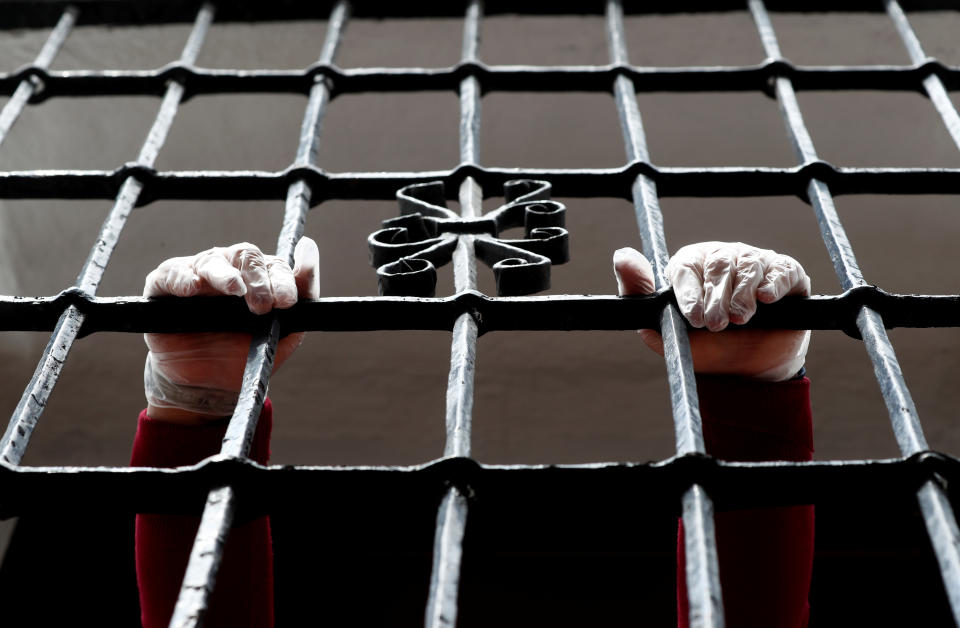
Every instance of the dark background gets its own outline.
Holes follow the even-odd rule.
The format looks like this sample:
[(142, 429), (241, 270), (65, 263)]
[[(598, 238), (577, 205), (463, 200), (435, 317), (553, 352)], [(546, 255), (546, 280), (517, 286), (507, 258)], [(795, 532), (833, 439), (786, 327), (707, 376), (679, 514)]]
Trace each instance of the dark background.
[[(472, 509), (462, 600), (463, 625), (582, 625), (595, 619), (646, 616), (672, 622), (674, 512), (652, 510), (640, 494), (617, 504), (538, 504), (510, 496)], [(673, 434), (663, 362), (629, 332), (495, 332), (480, 338), (473, 431), (473, 456), (484, 463), (558, 463), (657, 460), (673, 455)], [(442, 456), (444, 404), (450, 337), (446, 332), (314, 333), (270, 385), (277, 413), (273, 441), (273, 463), (331, 465), (417, 464)], [(418, 624), (429, 570), (433, 501), (422, 512), (388, 499), (368, 509), (375, 523), (307, 498), (302, 510), (275, 517), (288, 538), (338, 539), (367, 529), (376, 542), (364, 548), (295, 547), (297, 594), (278, 598), (278, 611), (291, 618), (307, 607), (333, 624)], [(818, 549), (813, 598), (815, 624), (836, 625), (874, 616), (873, 624), (897, 623), (919, 600), (943, 611), (938, 575), (909, 496), (879, 507), (857, 502), (818, 505)], [(99, 334), (78, 341), (23, 461), (27, 465), (125, 465), (143, 400), (141, 375), (145, 348), (137, 335)], [(626, 159), (613, 100), (609, 93), (491, 93), (482, 100), (481, 163), (494, 167), (620, 167)], [(458, 163), (458, 101), (455, 92), (344, 95), (331, 102), (321, 138), (320, 166), (331, 171), (448, 169)], [(775, 102), (761, 93), (645, 93), (638, 96), (654, 164), (674, 166), (789, 166), (795, 163)], [(836, 203), (867, 280), (893, 293), (958, 293), (955, 247), (960, 224), (953, 196), (838, 196)], [(960, 166), (960, 155), (931, 104), (917, 92), (799, 92), (800, 105), (820, 156), (838, 166)], [(283, 170), (293, 159), (305, 96), (246, 94), (196, 97), (183, 104), (156, 165), (160, 170), (223, 169)], [(7, 599), (29, 608), (26, 565), (43, 568), (45, 595), (90, 611), (91, 565), (110, 565), (96, 572), (119, 618), (135, 603), (127, 521), (67, 511), (60, 520), (21, 525), (1, 573)], [(27, 108), (0, 149), (0, 168), (112, 169), (135, 158), (159, 105), (158, 97), (56, 98)], [(272, 252), (281, 223), (283, 203), (160, 201), (134, 211), (98, 292), (104, 296), (140, 294), (144, 275), (165, 258), (247, 239)], [(71, 285), (111, 205), (104, 201), (0, 201), (0, 294), (52, 295)], [(893, 458), (899, 454), (862, 344), (836, 331), (813, 335), (807, 366), (812, 382), (817, 459)], [(785, 252), (802, 261), (818, 294), (840, 291), (810, 208), (795, 197), (734, 199), (669, 198), (662, 201), (669, 249), (700, 240), (739, 240)], [(625, 18), (630, 60), (635, 65), (747, 65), (763, 61), (761, 44), (747, 12)], [(888, 17), (876, 14), (772, 14), (784, 55), (799, 65), (910, 64)], [(480, 57), (489, 64), (606, 64), (609, 60), (601, 17), (494, 17), (483, 20)], [(955, 424), (960, 335), (954, 328), (890, 332), (932, 449), (960, 453), (960, 433)], [(567, 203), (572, 261), (554, 269), (550, 294), (615, 292), (609, 256), (620, 245), (641, 248), (631, 203), (616, 199), (559, 199)], [(390, 202), (330, 201), (312, 209), (305, 231), (320, 244), (322, 296), (376, 294), (376, 274), (367, 262), (366, 235), (398, 211)], [(453, 66), (460, 55), (461, 20), (350, 21), (336, 62), (341, 66)], [(213, 25), (197, 64), (208, 67), (297, 68), (316, 61), (326, 31), (324, 22)], [(54, 69), (156, 68), (178, 57), (190, 25), (137, 28), (78, 27), (52, 65)], [(0, 409), (12, 413), (46, 342), (47, 334), (5, 333), (0, 338)], [(909, 16), (928, 53), (949, 64), (960, 63), (960, 13), (916, 13)], [(0, 71), (12, 70), (33, 59), (49, 31), (0, 31)], [(452, 293), (452, 274), (444, 269), (437, 295)], [(63, 604), (34, 606), (30, 612), (67, 613)], [(492, 292), (492, 273), (480, 267), (481, 289)], [(14, 524), (0, 521), (6, 539)]]

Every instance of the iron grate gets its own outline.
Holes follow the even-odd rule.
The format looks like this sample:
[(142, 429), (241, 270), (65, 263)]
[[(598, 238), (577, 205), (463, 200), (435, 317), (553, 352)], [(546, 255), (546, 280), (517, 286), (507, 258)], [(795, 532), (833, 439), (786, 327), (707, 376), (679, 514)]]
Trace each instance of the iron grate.
[[(801, 115), (796, 89), (863, 89), (924, 91), (960, 149), (960, 118), (946, 91), (960, 84), (960, 70), (927, 57), (898, 2), (848, 3), (855, 10), (886, 10), (909, 53), (912, 66), (801, 67), (783, 57), (763, 0), (747, 0), (768, 59), (754, 67), (635, 67), (628, 62), (621, 1), (612, 0), (584, 9), (565, 2), (551, 3), (550, 13), (604, 13), (611, 63), (587, 67), (488, 66), (477, 56), (484, 11), (479, 0), (469, 0), (464, 14), (455, 3), (360, 3), (355, 11), (368, 14), (464, 15), (461, 62), (451, 68), (341, 69), (333, 61), (352, 7), (342, 0), (325, 16), (329, 3), (226, 3), (221, 7), (191, 3), (6, 3), (7, 26), (48, 24), (56, 11), (60, 18), (33, 64), (0, 76), (0, 92), (11, 97), (0, 112), (0, 143), (28, 104), (66, 95), (162, 95), (162, 104), (137, 160), (110, 171), (0, 172), (0, 198), (114, 198), (114, 205), (73, 287), (49, 298), (0, 297), (0, 330), (51, 330), (51, 338), (0, 442), (4, 516), (43, 508), (53, 496), (67, 503), (79, 492), (110, 495), (110, 508), (142, 508), (145, 493), (166, 496), (150, 506), (177, 511), (198, 491), (209, 493), (171, 626), (199, 625), (215, 582), (223, 545), (238, 511), (266, 512), (271, 491), (314, 483), (427, 485), (443, 491), (436, 518), (433, 569), (426, 613), (426, 626), (456, 625), (462, 547), (472, 492), (514, 476), (519, 481), (639, 481), (662, 485), (683, 503), (691, 626), (722, 626), (723, 617), (713, 524), (713, 497), (729, 503), (733, 484), (755, 486), (778, 503), (801, 503), (844, 491), (897, 486), (916, 492), (955, 621), (960, 625), (960, 532), (945, 486), (958, 472), (957, 460), (929, 449), (886, 329), (893, 327), (960, 327), (960, 295), (892, 295), (867, 284), (833, 204), (834, 194), (909, 193), (960, 193), (960, 168), (839, 168), (819, 158)], [(445, 298), (395, 296), (321, 299), (258, 319), (232, 299), (149, 300), (137, 297), (99, 298), (95, 293), (131, 210), (159, 199), (234, 199), (286, 201), (276, 253), (290, 260), (311, 207), (331, 199), (392, 199), (400, 189), (440, 181), (445, 195), (460, 199), (461, 223), (482, 221), (481, 201), (516, 178), (548, 181), (558, 195), (569, 197), (613, 196), (633, 200), (645, 253), (654, 265), (658, 293), (649, 297), (487, 296), (476, 291), (477, 233), (463, 232), (448, 243), (457, 295)], [(797, 195), (811, 205), (844, 293), (762, 305), (751, 327), (840, 329), (864, 341), (903, 457), (895, 461), (791, 463), (725, 463), (706, 457), (686, 328), (663, 273), (668, 258), (659, 198), (677, 196)], [(477, 337), (491, 330), (637, 329), (658, 327), (663, 333), (678, 455), (658, 464), (570, 465), (557, 468), (480, 465), (469, 458)], [(98, 331), (159, 332), (225, 329), (253, 331), (241, 396), (219, 455), (179, 470), (28, 467), (19, 464), (75, 339)], [(278, 338), (289, 331), (439, 329), (453, 332), (446, 416), (447, 440), (443, 458), (418, 467), (362, 469), (260, 467), (246, 457), (263, 403)], [(341, 93), (452, 90), (460, 97), (460, 164), (440, 172), (329, 173), (315, 165), (321, 126), (329, 102)], [(799, 163), (791, 168), (673, 168), (654, 166), (648, 152), (636, 91), (763, 91), (777, 100)], [(518, 91), (608, 91), (615, 99), (626, 149), (626, 162), (621, 168), (564, 170), (488, 168), (479, 163), (480, 107), (483, 92)], [(181, 103), (193, 95), (234, 92), (297, 93), (308, 95), (295, 162), (282, 172), (158, 172), (153, 165)], [(196, 67), (197, 56), (217, 10), (224, 19), (328, 18), (328, 32), (317, 63), (299, 70), (216, 70)], [(153, 23), (194, 19), (192, 32), (178, 62), (150, 71), (51, 71), (48, 67), (76, 24)], [(669, 10), (744, 9), (739, 3), (677, 3)], [(488, 12), (547, 10), (535, 3), (489, 4)], [(809, 3), (785, 3), (791, 9), (814, 9)]]

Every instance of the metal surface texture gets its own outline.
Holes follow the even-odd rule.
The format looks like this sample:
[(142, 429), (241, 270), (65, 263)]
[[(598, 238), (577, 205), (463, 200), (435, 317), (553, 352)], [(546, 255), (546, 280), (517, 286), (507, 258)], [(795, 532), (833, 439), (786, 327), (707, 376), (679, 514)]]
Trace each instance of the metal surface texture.
[[(451, 484), (446, 490), (438, 510), (434, 535), (434, 554), (424, 621), (425, 628), (456, 627), (459, 608), (459, 595), (463, 548), (469, 507), (463, 492), (472, 490), (465, 485)], [(478, 330), (478, 316), (472, 311), (463, 311), (456, 319), (452, 334), (445, 417), (446, 436), (444, 456), (464, 459), (470, 457)], [(479, 163), (480, 89), (475, 76), (466, 76), (460, 83), (459, 155), (462, 165)], [(477, 290), (476, 265), (481, 243), (475, 235), (458, 236), (452, 253), (454, 268), (454, 288), (457, 293)], [(483, 6), (480, 0), (469, 0), (464, 20), (461, 54), (464, 63), (476, 60), (481, 35), (480, 28)], [(467, 177), (458, 185), (462, 223), (474, 222), (480, 217), (483, 191), (475, 179)], [(429, 185), (436, 193), (443, 190), (434, 183)], [(507, 190), (525, 188), (524, 182), (516, 188), (504, 187), (506, 197)], [(397, 194), (404, 211), (401, 192)]]
[[(712, 501), (700, 485), (692, 484), (682, 495), (682, 516), (686, 537), (686, 571), (689, 608), (689, 626), (725, 626), (714, 525)], [(673, 415), (677, 454), (705, 454), (705, 448), (692, 359), (685, 321), (674, 303), (668, 303), (662, 310), (660, 323)], [(645, 254), (652, 264), (656, 290), (670, 286), (665, 269), (669, 258), (656, 183), (644, 174), (638, 174), (632, 186), (633, 203)], [(646, 140), (633, 84), (627, 76), (617, 75), (613, 89), (625, 142), (627, 159), (631, 161), (650, 161)], [(621, 64), (627, 62), (628, 56), (623, 29), (623, 9), (620, 0), (607, 0), (607, 34), (612, 63)]]
[[(162, 95), (158, 113), (136, 160), (112, 170), (40, 170), (0, 172), (0, 199), (113, 199), (113, 206), (73, 286), (53, 297), (0, 296), (0, 331), (45, 331), (52, 335), (0, 441), (0, 516), (49, 515), (70, 507), (127, 513), (162, 512), (202, 515), (171, 626), (201, 626), (233, 522), (297, 507), (322, 485), (329, 503), (348, 509), (352, 500), (416, 495), (437, 507), (424, 626), (456, 627), (468, 520), (475, 496), (541, 494), (572, 503), (584, 495), (619, 501), (626, 495), (684, 519), (690, 626), (724, 626), (713, 512), (726, 508), (886, 499), (890, 493), (916, 496), (954, 618), (960, 626), (960, 535), (951, 500), (960, 477), (960, 460), (929, 450), (917, 412), (886, 329), (902, 327), (960, 327), (960, 295), (893, 295), (867, 283), (833, 201), (838, 194), (960, 194), (960, 168), (841, 168), (819, 158), (796, 97), (799, 90), (917, 91), (928, 98), (960, 149), (960, 117), (947, 92), (960, 86), (960, 69), (927, 56), (899, 2), (768, 2), (583, 3), (424, 2), (402, 3), (294, 2), (91, 2), (5, 2), (0, 30), (27, 25), (52, 29), (34, 62), (0, 76), (0, 95), (10, 96), (0, 112), (0, 144), (26, 108), (49, 99), (87, 96)], [(679, 313), (664, 270), (669, 258), (660, 203), (662, 197), (743, 197), (796, 196), (811, 205), (843, 293), (762, 304), (747, 328), (836, 329), (864, 342), (902, 455), (898, 459), (801, 463), (729, 463), (710, 458), (705, 451), (686, 322)], [(627, 330), (658, 329), (663, 335), (676, 449), (674, 458), (649, 464), (483, 465), (470, 458), (478, 338), (487, 332), (511, 330)], [(310, 209), (332, 199), (397, 200), (401, 212), (367, 238), (381, 297), (324, 297), (258, 318), (237, 298), (152, 299), (95, 295), (132, 209), (166, 199), (285, 201), (276, 254), (291, 261)], [(220, 330), (252, 333), (240, 398), (218, 455), (178, 469), (20, 466), (21, 460), (76, 339), (99, 332), (173, 332)], [(266, 467), (246, 458), (268, 387), (278, 338), (295, 331), (366, 331), (372, 330), (441, 330), (451, 332), (442, 456), (421, 465), (401, 467)], [(755, 91), (776, 99), (799, 163), (792, 167), (668, 167), (656, 165), (648, 152), (637, 92)], [(344, 93), (454, 91), (459, 97), (459, 163), (438, 171), (330, 172), (317, 165), (321, 126), (331, 101)], [(627, 155), (621, 167), (565, 169), (487, 167), (480, 162), (481, 102), (485, 93), (590, 91), (613, 95)], [(308, 94), (294, 161), (281, 171), (158, 171), (154, 165), (181, 104), (194, 95), (231, 93)], [(643, 297), (568, 295), (526, 296), (549, 288), (550, 268), (570, 258), (564, 206), (549, 195), (577, 198), (613, 197), (632, 201), (644, 252), (653, 264), (657, 293)], [(653, 67), (631, 65), (624, 33), (624, 14), (746, 10), (752, 15), (767, 58), (760, 64), (724, 67)], [(803, 66), (783, 57), (767, 7), (782, 11), (851, 10), (887, 13), (909, 54), (910, 66)], [(515, 13), (604, 15), (610, 63), (595, 66), (486, 65), (478, 53), (484, 16)], [(349, 15), (374, 17), (451, 16), (464, 19), (460, 61), (450, 68), (339, 68), (334, 60)], [(216, 11), (217, 20), (327, 20), (327, 34), (316, 63), (294, 70), (198, 68), (197, 58)], [(159, 24), (191, 21), (194, 27), (178, 61), (152, 70), (49, 70), (76, 24)], [(451, 263), (455, 295), (435, 299), (438, 266)], [(498, 295), (478, 292), (477, 259), (492, 267)], [(909, 10), (956, 9), (954, 2), (911, 2)], [(483, 199), (503, 196), (504, 204), (484, 214)], [(521, 227), (522, 238), (503, 233)]]

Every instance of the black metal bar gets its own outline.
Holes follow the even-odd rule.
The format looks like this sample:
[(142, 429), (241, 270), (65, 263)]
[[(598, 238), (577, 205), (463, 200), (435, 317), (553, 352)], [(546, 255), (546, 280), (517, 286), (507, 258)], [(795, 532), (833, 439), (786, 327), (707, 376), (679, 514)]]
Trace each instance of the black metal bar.
[[(178, 599), (170, 621), (171, 628), (202, 626), (216, 582), (224, 546), (233, 522), (237, 505), (236, 494), (231, 486), (223, 485), (210, 491), (190, 556)], [(264, 322), (260, 332), (253, 336), (247, 358), (239, 398), (222, 443), (220, 456), (230, 458), (245, 458), (251, 445), (271, 374), (280, 330), (280, 322), (276, 314), (271, 314)], [(310, 207), (312, 190), (306, 179), (298, 178), (289, 183), (281, 229), (278, 237), (277, 254), (293, 265), (294, 248), (303, 233), (306, 216)], [(320, 129), (330, 98), (329, 87), (325, 79), (317, 76), (304, 114), (294, 167), (314, 166), (318, 150)], [(335, 6), (330, 16), (326, 38), (319, 58), (322, 63), (331, 63), (341, 39), (349, 8), (346, 0), (341, 0)]]
[[(84, 7), (83, 24), (139, 25), (191, 21), (197, 6), (192, 0), (168, 0), (164, 2), (118, 2), (114, 0), (43, 0), (8, 0), (5, 5), (9, 14), (0, 24), (0, 29), (49, 26), (60, 14), (65, 7), (75, 3)], [(225, 21), (313, 20), (327, 18), (334, 5), (334, 0), (307, 2), (300, 0), (278, 0), (268, 3), (251, 0), (235, 0), (222, 3), (219, 9)], [(356, 8), (357, 17), (390, 18), (419, 17), (459, 17), (462, 13), (460, 3), (443, 0), (421, 0), (417, 2), (364, 2)], [(571, 14), (603, 15), (603, 8), (597, 3), (585, 3), (575, 0), (555, 0), (551, 2), (517, 2), (513, 0), (489, 0), (486, 12), (490, 15), (510, 14), (549, 15)], [(701, 12), (725, 12), (742, 10), (742, 3), (731, 0), (675, 0), (668, 3), (628, 3), (629, 14), (663, 14)], [(817, 11), (843, 11), (874, 12), (883, 11), (877, 2), (869, 0), (777, 0), (773, 5), (776, 10), (792, 12)], [(912, 0), (910, 10), (926, 11), (956, 9), (956, 4), (950, 0)]]
[(131, 164), (112, 171), (67, 171), (45, 170), (0, 172), (0, 198), (113, 199), (126, 177), (133, 176), (146, 184), (137, 201), (137, 206), (144, 206), (156, 200), (284, 200), (291, 179), (305, 178), (314, 191), (311, 202), (314, 206), (324, 200), (393, 200), (398, 189), (411, 184), (441, 181), (448, 190), (457, 190), (464, 178), (471, 177), (485, 190), (502, 189), (503, 183), (517, 178), (550, 180), (556, 197), (596, 198), (601, 197), (631, 199), (631, 186), (639, 172), (656, 182), (659, 197), (729, 197), (796, 196), (807, 200), (807, 187), (812, 176), (829, 185), (832, 195), (869, 194), (921, 195), (926, 194), (960, 194), (960, 168), (840, 168), (818, 159), (801, 166), (779, 168), (767, 167), (665, 167), (636, 162), (623, 167), (596, 169), (485, 168), (463, 165), (452, 170), (411, 172), (358, 172), (330, 173), (315, 167), (299, 167), (277, 172), (251, 171), (181, 171), (157, 172)]
[[(673, 299), (671, 291), (662, 291), (650, 296), (625, 298), (601, 295), (559, 295), (520, 297), (492, 297), (471, 291), (444, 298), (392, 297), (329, 297), (300, 303), (278, 313), (281, 335), (298, 331), (451, 330), (464, 312), (472, 312), (478, 321), (478, 334), (510, 330), (604, 330), (659, 329), (660, 311)], [(242, 331), (253, 334), (263, 325), (260, 318), (251, 314), (242, 300), (229, 297), (199, 297), (187, 299), (149, 299), (141, 297), (92, 297), (69, 291), (55, 297), (32, 298), (0, 296), (0, 331), (52, 331), (65, 307), (74, 306), (84, 317), (79, 337), (98, 332), (133, 332)], [(879, 313), (886, 328), (960, 327), (960, 295), (893, 295), (870, 285), (837, 295), (787, 298), (772, 304), (759, 304), (757, 313), (744, 328), (815, 329), (841, 330), (858, 339), (857, 318), (863, 306)], [(451, 442), (460, 437), (450, 434)], [(458, 444), (452, 451), (463, 451)]]
[[(40, 418), (83, 321), (83, 314), (72, 305), (64, 311), (36, 369), (13, 414), (0, 444), (0, 461), (19, 465), (33, 430)], [(103, 224), (98, 237), (74, 285), (78, 292), (91, 296), (95, 293), (107, 264), (129, 215), (145, 185), (133, 176), (128, 176), (120, 187), (114, 205)], [(183, 94), (183, 86), (175, 80), (171, 82), (136, 162), (139, 167), (151, 168), (171, 126)], [(213, 15), (212, 5), (205, 4), (196, 15), (195, 23), (181, 56), (181, 61), (188, 63), (195, 61)]]
[[(722, 627), (724, 623), (723, 604), (719, 574), (712, 501), (700, 485), (694, 484), (684, 490), (681, 500), (685, 538), (687, 594), (689, 602), (689, 624), (696, 627), (707, 626)], [(678, 455), (705, 453), (698, 399), (686, 323), (675, 304), (669, 302), (662, 310), (660, 324), (672, 406), (677, 451)], [(635, 211), (645, 254), (653, 266), (656, 289), (661, 290), (670, 286), (665, 267), (669, 259), (656, 183), (644, 174), (638, 174), (632, 186)], [(633, 83), (626, 75), (618, 75), (614, 83), (614, 93), (629, 161), (650, 161)], [(607, 0), (607, 33), (612, 62), (616, 65), (627, 64), (628, 56), (623, 27), (623, 10), (620, 0)]]
[[(912, 397), (907, 387), (893, 347), (886, 333), (881, 315), (870, 307), (862, 306), (857, 317), (857, 325), (872, 363), (899, 447), (904, 456), (914, 455), (928, 448)], [(931, 477), (917, 494), (929, 537), (939, 564), (942, 578), (956, 623), (960, 626), (960, 535), (955, 516), (943, 488)], [(836, 211), (828, 184), (812, 177), (808, 187), (808, 197), (817, 217), (822, 236), (843, 289), (847, 290), (866, 285), (853, 251)], [(814, 144), (805, 126), (790, 78), (776, 78), (775, 90), (785, 123), (799, 160), (804, 163), (817, 160)], [(775, 33), (763, 0), (747, 0), (768, 58), (780, 58), (781, 54)]]
[[(436, 520), (432, 570), (424, 623), (427, 628), (451, 627), (456, 625), (463, 545), (468, 511), (468, 503), (461, 486), (451, 485), (441, 501)], [(474, 312), (467, 309), (457, 316), (452, 332), (451, 359), (446, 398), (446, 438), (444, 456), (465, 458), (470, 456), (470, 441), (474, 392), (478, 323)], [(473, 73), (462, 78), (459, 84), (460, 112), (459, 139), (461, 165), (478, 166), (479, 160), (481, 84)], [(477, 289), (477, 260), (473, 236), (461, 235), (453, 255), (455, 292), (460, 295)], [(464, 19), (461, 63), (475, 65), (477, 61), (483, 8), (480, 0), (470, 0)], [(459, 185), (458, 194), (463, 219), (478, 218), (482, 212), (483, 191), (476, 179), (467, 175)]]
[(0, 95), (12, 95), (25, 80), (44, 87), (30, 94), (31, 103), (51, 98), (132, 95), (162, 95), (168, 81), (175, 78), (186, 86), (186, 99), (199, 94), (247, 93), (285, 93), (308, 94), (317, 76), (326, 76), (332, 83), (332, 96), (348, 93), (373, 93), (457, 90), (464, 77), (472, 75), (480, 79), (485, 91), (570, 91), (609, 92), (611, 83), (618, 75), (630, 78), (639, 92), (768, 91), (770, 82), (778, 76), (789, 76), (798, 90), (846, 89), (851, 90), (922, 91), (927, 77), (934, 74), (953, 89), (960, 85), (960, 67), (949, 66), (934, 58), (924, 58), (911, 65), (827, 66), (798, 66), (784, 59), (768, 59), (760, 64), (743, 66), (665, 67), (631, 65), (626, 63), (592, 66), (490, 66), (474, 60), (443, 68), (339, 68), (333, 65), (318, 63), (302, 69), (210, 69), (182, 63), (174, 63), (150, 70), (83, 70), (51, 71), (37, 62), (12, 72), (0, 73)]
[(391, 495), (405, 499), (420, 494), (431, 498), (444, 493), (448, 482), (470, 486), (487, 495), (562, 493), (567, 501), (586, 494), (605, 493), (621, 499), (624, 494), (640, 496), (651, 511), (677, 511), (677, 492), (693, 483), (707, 486), (718, 509), (830, 502), (875, 502), (897, 496), (909, 497), (934, 473), (949, 485), (960, 481), (960, 459), (942, 454), (927, 453), (909, 458), (803, 462), (728, 462), (705, 458), (676, 457), (653, 463), (599, 463), (564, 465), (487, 465), (461, 458), (444, 458), (419, 465), (368, 467), (346, 466), (262, 466), (248, 460), (209, 458), (195, 465), (173, 469), (117, 467), (15, 467), (0, 464), (0, 481), (4, 488), (0, 517), (15, 514), (55, 514), (74, 509), (110, 513), (156, 512), (198, 515), (210, 488), (229, 485), (240, 495), (238, 512), (241, 517), (259, 516), (275, 509), (304, 509), (303, 495), (323, 485), (327, 500), (352, 499), (361, 494), (375, 500)]
[[(950, 502), (939, 484), (929, 480), (918, 492), (918, 499), (944, 581), (947, 595), (956, 622), (960, 625), (960, 553), (956, 549), (956, 540), (960, 538), (960, 532)], [(923, 81), (924, 90), (938, 112), (955, 145), (960, 149), (960, 116), (948, 95), (941, 78), (932, 70)], [(899, 33), (912, 60), (916, 63), (927, 59), (919, 40), (913, 31), (904, 12), (896, 0), (886, 0), (886, 9)]]
[[(858, 316), (858, 324), (882, 388), (900, 448), (906, 456), (927, 448), (913, 403), (905, 384), (891, 344), (877, 315), (868, 308), (864, 308)], [(817, 217), (821, 233), (842, 288), (848, 290), (867, 285), (858, 264), (851, 245), (838, 216), (829, 187), (825, 182), (813, 177), (808, 183), (808, 197)], [(803, 120), (795, 93), (788, 78), (778, 78), (775, 87), (782, 114), (792, 143), (799, 160), (804, 163), (816, 161), (818, 157), (811, 138)], [(769, 17), (761, 0), (749, 0), (749, 5), (755, 20), (768, 57), (777, 58), (781, 55)]]

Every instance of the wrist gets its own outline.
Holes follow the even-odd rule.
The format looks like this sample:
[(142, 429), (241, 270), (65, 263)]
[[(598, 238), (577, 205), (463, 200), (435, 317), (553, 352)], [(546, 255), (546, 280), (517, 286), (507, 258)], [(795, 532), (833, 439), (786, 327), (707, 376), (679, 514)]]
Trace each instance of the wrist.
[(148, 416), (154, 419), (187, 424), (197, 424), (232, 415), (239, 396), (239, 391), (214, 389), (180, 382), (168, 376), (157, 366), (155, 355), (149, 351), (145, 360), (144, 375), (144, 389), (148, 407)]
[(219, 415), (200, 413), (174, 407), (161, 407), (152, 405), (148, 403), (147, 410), (147, 415), (150, 419), (183, 425), (204, 425), (217, 420), (225, 418)]

